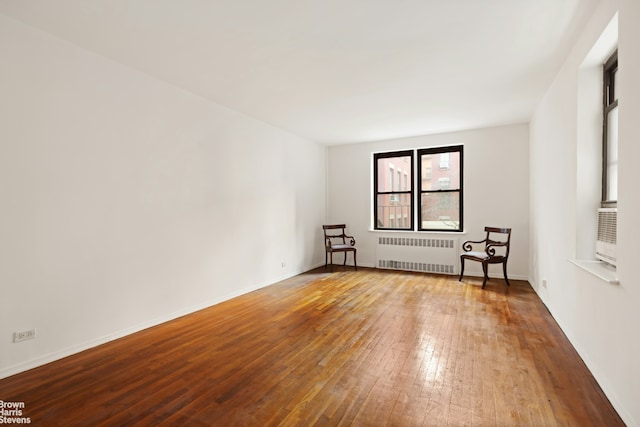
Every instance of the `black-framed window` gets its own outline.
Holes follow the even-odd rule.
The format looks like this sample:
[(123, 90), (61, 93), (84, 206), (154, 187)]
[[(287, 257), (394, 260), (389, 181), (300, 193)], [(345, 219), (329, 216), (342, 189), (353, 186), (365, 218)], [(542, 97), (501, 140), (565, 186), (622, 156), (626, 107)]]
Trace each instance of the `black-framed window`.
[(418, 150), (418, 181), (419, 185), (418, 198), (418, 230), (425, 231), (463, 231), (463, 146), (453, 146), (422, 149)]
[[(457, 232), (463, 230), (463, 145), (398, 151), (374, 154), (374, 228), (380, 230), (417, 230), (422, 231)], [(417, 178), (414, 172), (414, 163), (417, 168)], [(417, 221), (413, 220), (417, 214)]]
[(603, 127), (602, 162), (602, 196), (601, 201), (602, 207), (615, 207), (617, 203), (618, 163), (618, 89), (617, 91), (618, 62), (617, 49), (606, 61), (603, 68)]
[(413, 230), (414, 224), (414, 207), (413, 203), (414, 197), (414, 150), (409, 150), (374, 154), (374, 228), (390, 230)]

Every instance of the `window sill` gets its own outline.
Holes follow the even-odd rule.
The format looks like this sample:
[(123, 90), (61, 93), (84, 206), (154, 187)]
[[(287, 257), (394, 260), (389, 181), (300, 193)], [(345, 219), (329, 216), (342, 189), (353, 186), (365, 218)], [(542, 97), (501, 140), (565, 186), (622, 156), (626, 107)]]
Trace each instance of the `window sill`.
[(595, 260), (570, 260), (573, 264), (590, 273), (594, 275), (604, 281), (611, 284), (620, 284), (618, 277), (617, 272), (615, 268), (603, 262)]
[(389, 230), (371, 229), (370, 227), (369, 232), (378, 233), (390, 233), (413, 234), (422, 234), (455, 235), (463, 235), (467, 234), (466, 230), (464, 231), (428, 231), (406, 230)]
[(422, 235), (455, 236), (462, 236), (468, 233), (466, 231), (428, 231), (406, 230), (375, 230), (370, 228), (368, 233), (385, 234), (403, 234)]

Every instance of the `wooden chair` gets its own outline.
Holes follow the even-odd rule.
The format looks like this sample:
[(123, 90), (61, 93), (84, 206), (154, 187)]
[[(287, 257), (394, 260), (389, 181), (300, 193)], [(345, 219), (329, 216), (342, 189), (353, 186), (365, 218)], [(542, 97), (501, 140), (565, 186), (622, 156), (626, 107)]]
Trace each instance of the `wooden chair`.
[(347, 252), (353, 252), (353, 257), (355, 269), (357, 270), (356, 255), (355, 238), (346, 234), (345, 232), (346, 224), (337, 224), (335, 225), (323, 225), (325, 244), (325, 269), (327, 265), (327, 257), (330, 256), (331, 267), (331, 271), (333, 271), (333, 252), (344, 252), (344, 264), (346, 267)]
[[(510, 286), (507, 274), (507, 264), (510, 246), (511, 228), (505, 228), (485, 227), (486, 239), (479, 241), (465, 241), (462, 246), (464, 252), (460, 255), (461, 265), (461, 269), (459, 281), (462, 280), (465, 264), (465, 260), (471, 260), (481, 262), (484, 274), (482, 286), (484, 290), (488, 277), (488, 264), (502, 264), (504, 276), (507, 285)], [(483, 244), (483, 250), (479, 251), (473, 251), (473, 246), (477, 244)], [(495, 248), (502, 248), (497, 250)], [(500, 235), (497, 237), (493, 236)]]

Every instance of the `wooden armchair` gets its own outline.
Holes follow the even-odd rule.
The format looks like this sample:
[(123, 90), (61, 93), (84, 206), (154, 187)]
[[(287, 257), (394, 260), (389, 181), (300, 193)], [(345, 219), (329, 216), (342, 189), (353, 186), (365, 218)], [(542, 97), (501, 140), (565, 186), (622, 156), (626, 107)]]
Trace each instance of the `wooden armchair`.
[(335, 225), (323, 225), (325, 245), (325, 269), (327, 265), (327, 257), (330, 257), (331, 267), (331, 271), (333, 271), (333, 252), (344, 252), (344, 264), (346, 267), (347, 252), (353, 252), (354, 267), (357, 271), (355, 238), (346, 234), (345, 232), (346, 224), (337, 224)]
[[(509, 287), (510, 285), (507, 275), (507, 264), (510, 246), (511, 228), (505, 228), (485, 227), (486, 239), (479, 241), (465, 241), (462, 246), (463, 252), (460, 256), (461, 264), (461, 269), (459, 281), (462, 280), (465, 264), (465, 260), (469, 260), (481, 262), (484, 275), (482, 286), (484, 290), (488, 277), (488, 264), (503, 264), (504, 279)], [(484, 250), (478, 251), (473, 251), (474, 245), (482, 244)]]

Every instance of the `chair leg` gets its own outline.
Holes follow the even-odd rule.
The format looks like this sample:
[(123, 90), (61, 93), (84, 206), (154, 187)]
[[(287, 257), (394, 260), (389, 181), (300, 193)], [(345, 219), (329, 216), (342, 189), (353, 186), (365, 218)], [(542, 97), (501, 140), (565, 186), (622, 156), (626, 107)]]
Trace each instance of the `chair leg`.
[(507, 264), (505, 261), (503, 264), (503, 270), (504, 276), (507, 286), (510, 286), (510, 283), (507, 276)]
[(357, 267), (356, 254), (357, 251), (355, 250), (353, 251), (354, 265), (356, 271), (357, 271)]
[(327, 267), (328, 261), (327, 263), (328, 259), (328, 253), (329, 252), (325, 251), (325, 268)]
[(330, 258), (331, 268), (331, 272), (333, 272), (333, 252), (330, 252)]
[(465, 261), (464, 258), (461, 257), (461, 269), (459, 279), (460, 282), (462, 279), (465, 265)]
[(484, 289), (488, 280), (488, 266), (487, 264), (483, 262), (482, 265), (483, 270), (484, 274), (483, 284), (482, 285), (482, 289)]
[(346, 266), (347, 258), (347, 253), (345, 250), (344, 255), (344, 259), (343, 266)]

